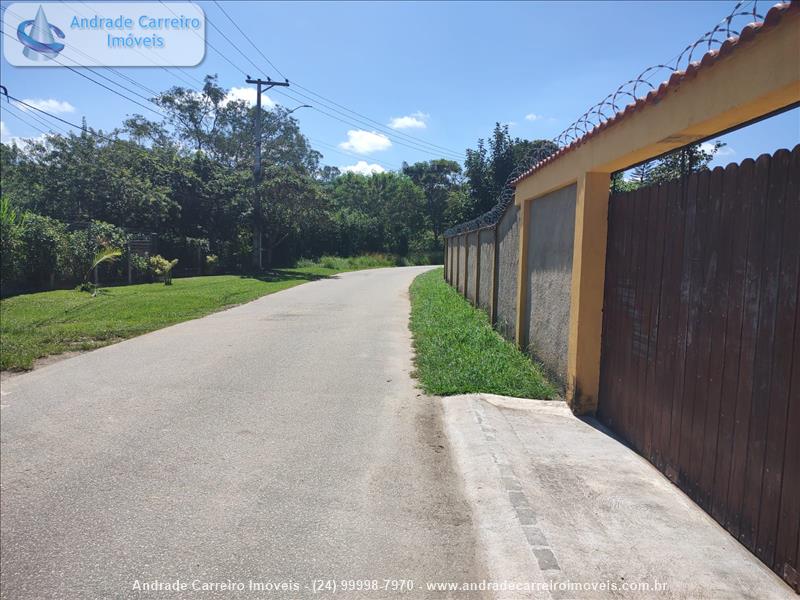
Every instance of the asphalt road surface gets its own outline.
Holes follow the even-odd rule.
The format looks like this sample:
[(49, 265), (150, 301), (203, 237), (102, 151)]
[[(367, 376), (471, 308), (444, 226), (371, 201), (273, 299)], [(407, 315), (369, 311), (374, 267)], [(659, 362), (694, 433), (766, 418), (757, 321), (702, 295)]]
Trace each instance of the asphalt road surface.
[[(443, 597), (423, 590), (426, 581), (480, 581), (483, 571), (469, 506), (448, 452), (439, 405), (414, 387), (407, 287), (424, 268), (399, 268), (358, 272), (313, 282), (219, 313), (84, 354), (5, 381), (2, 386), (2, 518), (0, 594), (4, 599), (103, 598)], [(410, 595), (383, 589), (386, 582), (414, 581)], [(158, 581), (162, 591), (141, 591)], [(211, 591), (191, 590), (197, 584), (211, 586)], [(285, 593), (269, 591), (282, 585)]]

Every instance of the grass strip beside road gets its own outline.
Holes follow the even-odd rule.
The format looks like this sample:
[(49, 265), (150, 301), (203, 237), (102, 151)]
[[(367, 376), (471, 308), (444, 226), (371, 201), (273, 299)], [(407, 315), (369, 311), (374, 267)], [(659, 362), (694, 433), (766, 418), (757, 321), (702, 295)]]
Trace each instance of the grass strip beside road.
[(85, 291), (61, 290), (22, 295), (0, 300), (0, 369), (5, 370), (20, 370), (32, 368), (35, 360), (49, 355), (93, 349), (184, 321), (196, 318), (316, 279), (336, 274), (338, 270), (319, 267), (280, 270), (257, 278), (234, 275), (225, 275), (174, 279), (171, 287), (158, 283), (102, 288), (95, 298)]
[(524, 398), (551, 399), (557, 394), (554, 386), (548, 382), (541, 368), (493, 329), (485, 312), (475, 308), (443, 280), (443, 269), (436, 269), (418, 276), (411, 285), (411, 326), (416, 353), (416, 375), (426, 393), (438, 395), (448, 395), (483, 392)]

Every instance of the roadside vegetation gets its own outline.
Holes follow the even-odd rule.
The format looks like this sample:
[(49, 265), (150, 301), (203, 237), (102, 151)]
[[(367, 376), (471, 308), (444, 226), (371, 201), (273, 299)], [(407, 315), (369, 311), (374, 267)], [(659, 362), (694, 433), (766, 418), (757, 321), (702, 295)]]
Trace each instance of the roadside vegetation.
[(195, 318), (312, 280), (332, 275), (342, 270), (316, 266), (275, 271), (256, 277), (227, 275), (174, 279), (171, 286), (155, 283), (94, 289), (94, 294), (78, 290), (61, 290), (22, 295), (0, 301), (0, 367), (4, 370), (31, 369), (36, 359), (69, 351), (90, 350), (170, 325)]
[(416, 375), (426, 393), (440, 395), (484, 392), (525, 398), (548, 399), (555, 397), (556, 390), (547, 380), (540, 368), (493, 329), (485, 312), (473, 307), (443, 280), (443, 269), (436, 269), (418, 276), (411, 285), (411, 325), (416, 353)]
[(407, 257), (403, 256), (375, 253), (353, 257), (323, 256), (318, 259), (300, 259), (295, 265), (301, 268), (318, 267), (340, 271), (348, 271), (399, 266), (411, 266), (433, 264), (435, 257), (423, 254)]
[[(164, 277), (162, 265), (173, 265), (175, 277), (252, 272), (253, 224), (256, 215), (263, 228), (263, 261), (267, 268), (289, 267), (304, 257), (330, 263), (333, 256), (387, 255), (396, 264), (441, 263), (443, 230), (489, 210), (516, 162), (532, 148), (555, 150), (555, 144), (545, 140), (524, 140), (512, 137), (507, 126), (497, 125), (488, 140), (478, 139), (476, 148), (467, 150), (463, 165), (456, 161), (460, 151), (384, 171), (382, 167), (337, 166), (313, 146), (288, 108), (277, 105), (261, 111), (264, 176), (260, 185), (261, 214), (253, 214), (253, 123), (257, 109), (219, 85), (216, 76), (209, 75), (200, 91), (175, 86), (153, 96), (164, 117), (153, 120), (136, 114), (109, 130), (96, 130), (88, 123), (75, 133), (48, 133), (40, 138), (0, 143), (0, 280), (3, 296), (78, 286), (99, 251), (121, 251), (117, 260), (102, 264), (89, 283), (99, 280), (102, 284), (145, 283)], [(162, 257), (158, 266), (149, 260), (156, 255)]]

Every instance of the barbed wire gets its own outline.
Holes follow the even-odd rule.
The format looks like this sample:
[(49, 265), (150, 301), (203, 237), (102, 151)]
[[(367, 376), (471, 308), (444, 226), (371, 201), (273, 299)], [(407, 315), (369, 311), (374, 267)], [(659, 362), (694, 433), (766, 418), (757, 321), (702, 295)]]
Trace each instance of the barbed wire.
[(732, 37), (739, 37), (745, 26), (763, 22), (764, 18), (758, 11), (759, 0), (743, 0), (736, 3), (732, 11), (712, 29), (693, 42), (689, 44), (673, 59), (665, 63), (649, 66), (632, 79), (623, 83), (613, 92), (591, 107), (582, 115), (561, 132), (554, 140), (561, 147), (569, 145), (587, 134), (593, 129), (625, 109), (627, 105), (638, 100), (657, 88), (650, 80), (655, 77), (660, 81), (667, 81), (673, 73), (685, 71), (695, 58), (698, 48), (702, 48), (704, 54), (721, 47), (724, 42)]
[[(688, 45), (671, 60), (647, 67), (636, 76), (620, 85), (617, 89), (595, 104), (551, 140), (560, 149), (573, 144), (604, 123), (612, 119), (629, 105), (638, 101), (658, 88), (650, 81), (657, 77), (657, 81), (668, 81), (673, 74), (685, 71), (697, 56), (698, 49), (702, 49), (704, 55), (719, 48), (729, 39), (738, 38), (746, 27), (763, 23), (765, 18), (759, 11), (759, 3), (762, 7), (766, 3), (758, 0), (739, 0), (730, 12), (713, 28)], [(536, 147), (520, 161), (506, 180), (495, 205), (491, 210), (470, 221), (452, 227), (444, 232), (446, 237), (494, 225), (498, 222), (514, 198), (514, 181), (557, 151), (552, 148)]]

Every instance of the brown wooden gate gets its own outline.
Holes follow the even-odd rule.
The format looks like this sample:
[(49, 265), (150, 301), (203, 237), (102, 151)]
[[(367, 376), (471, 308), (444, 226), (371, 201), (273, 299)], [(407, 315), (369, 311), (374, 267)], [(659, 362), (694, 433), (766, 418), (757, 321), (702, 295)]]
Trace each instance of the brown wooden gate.
[(599, 418), (631, 443), (636, 450), (654, 464), (751, 551), (797, 589), (800, 549), (800, 301), (800, 148), (697, 173), (674, 182), (611, 195), (604, 303)]

